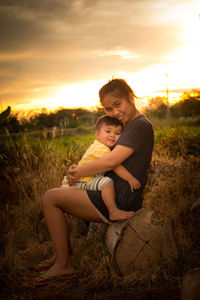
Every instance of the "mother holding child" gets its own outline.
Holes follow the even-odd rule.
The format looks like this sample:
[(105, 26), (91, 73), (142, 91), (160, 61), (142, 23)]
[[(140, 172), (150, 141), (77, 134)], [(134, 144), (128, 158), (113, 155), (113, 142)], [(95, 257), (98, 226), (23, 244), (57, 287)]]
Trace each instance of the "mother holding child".
[(73, 277), (75, 272), (71, 259), (71, 254), (67, 221), (64, 212), (70, 214), (86, 221), (98, 223), (110, 223), (117, 220), (122, 220), (130, 218), (136, 211), (142, 207), (143, 193), (147, 180), (147, 174), (152, 155), (153, 148), (154, 136), (152, 125), (149, 120), (136, 109), (134, 100), (136, 97), (130, 86), (122, 79), (113, 79), (103, 86), (99, 92), (100, 101), (107, 116), (102, 117), (97, 121), (96, 128), (96, 140), (86, 152), (79, 164), (71, 166), (68, 170), (68, 178), (70, 183), (75, 185), (68, 188), (56, 188), (48, 190), (44, 195), (43, 200), (43, 208), (46, 222), (54, 247), (55, 255), (48, 260), (40, 263), (37, 268), (39, 271), (47, 269), (45, 273), (41, 274), (34, 282), (34, 286), (42, 286), (50, 283), (56, 280), (61, 280)]

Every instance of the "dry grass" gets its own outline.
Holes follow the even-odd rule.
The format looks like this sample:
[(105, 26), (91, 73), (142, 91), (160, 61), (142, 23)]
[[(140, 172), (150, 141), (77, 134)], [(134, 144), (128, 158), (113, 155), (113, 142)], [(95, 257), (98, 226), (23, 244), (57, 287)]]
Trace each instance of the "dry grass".
[(149, 177), (149, 181), (146, 188), (145, 197), (143, 204), (144, 207), (150, 207), (155, 213), (156, 217), (160, 219), (160, 220), (170, 218), (172, 221), (173, 229), (179, 254), (179, 259), (176, 265), (176, 272), (174, 272), (177, 276), (177, 280), (181, 279), (180, 276), (189, 269), (200, 264), (199, 254), (200, 256), (200, 246), (197, 241), (193, 242), (191, 233), (188, 224), (187, 216), (190, 203), (198, 198), (200, 194), (200, 159), (196, 157), (189, 157), (185, 160), (180, 157), (176, 159), (154, 156), (152, 161), (152, 165)]
[(188, 204), (199, 196), (200, 182), (200, 161), (198, 157), (186, 156), (172, 157), (165, 151), (159, 155), (160, 145), (156, 146), (159, 151), (155, 151), (153, 158), (148, 181), (145, 191), (144, 206), (152, 208), (157, 218), (161, 219), (172, 218), (175, 236), (179, 252), (179, 259), (175, 262), (165, 266), (159, 266), (145, 273), (133, 272), (122, 278), (115, 273), (111, 256), (108, 252), (103, 240), (87, 242), (86, 235), (72, 236), (71, 240), (74, 251), (73, 261), (77, 269), (77, 279), (57, 284), (55, 286), (36, 289), (31, 286), (31, 282), (37, 274), (34, 270), (34, 266), (40, 261), (50, 256), (52, 252), (52, 244), (48, 241), (41, 244), (36, 233), (36, 226), (41, 208), (41, 196), (48, 189), (55, 186), (59, 186), (66, 169), (72, 163), (78, 161), (81, 155), (81, 149), (74, 148), (72, 144), (67, 148), (68, 160), (66, 160), (66, 152), (56, 151), (53, 142), (44, 143), (38, 140), (30, 142), (23, 136), (19, 142), (10, 139), (7, 143), (7, 148), (10, 152), (2, 151), (1, 158), (2, 173), (1, 178), (1, 188), (2, 192), (0, 216), (1, 238), (0, 278), (2, 285), (2, 299), (89, 299), (133, 299), (160, 299), (179, 299), (179, 290), (182, 274), (187, 270), (200, 263), (199, 257), (200, 251), (199, 245), (193, 243), (185, 219), (186, 212)]

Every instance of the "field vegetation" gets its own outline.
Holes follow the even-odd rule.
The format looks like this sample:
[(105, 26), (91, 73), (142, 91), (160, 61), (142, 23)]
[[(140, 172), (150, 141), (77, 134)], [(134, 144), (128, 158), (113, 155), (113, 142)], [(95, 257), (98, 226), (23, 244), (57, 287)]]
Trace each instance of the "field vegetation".
[(200, 242), (194, 239), (188, 226), (187, 215), (188, 204), (200, 197), (200, 129), (198, 117), (193, 117), (188, 125), (188, 119), (171, 122), (169, 125), (166, 120), (150, 116), (155, 130), (155, 146), (147, 185), (145, 189), (143, 207), (151, 207), (158, 219), (163, 220), (170, 218), (172, 221), (174, 234), (179, 256), (177, 260), (167, 265), (159, 265), (145, 273), (132, 272), (122, 278), (115, 273), (111, 255), (108, 253), (104, 240), (87, 241), (85, 232), (70, 236), (73, 249), (73, 261), (77, 271), (77, 278), (41, 288), (33, 288), (32, 283), (37, 274), (35, 267), (39, 262), (51, 256), (52, 252), (52, 245), (48, 239), (41, 242), (36, 231), (41, 207), (42, 194), (48, 189), (60, 185), (68, 167), (73, 163), (77, 163), (88, 146), (94, 139), (94, 127), (81, 127), (69, 135), (49, 134), (43, 128), (39, 137), (30, 135), (24, 132), (14, 135), (8, 133), (1, 136), (0, 147), (0, 165), (1, 169), (0, 180), (1, 197), (0, 202), (0, 249), (1, 253), (0, 264), (1, 299), (27, 299), (130, 299), (180, 299), (180, 290), (182, 277), (185, 272), (192, 268), (200, 265)]

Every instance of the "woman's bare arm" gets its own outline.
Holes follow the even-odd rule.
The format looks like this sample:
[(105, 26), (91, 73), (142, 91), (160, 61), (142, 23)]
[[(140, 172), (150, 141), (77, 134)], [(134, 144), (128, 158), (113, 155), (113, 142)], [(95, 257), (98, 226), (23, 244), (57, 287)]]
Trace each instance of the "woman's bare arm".
[(75, 168), (69, 168), (68, 172), (68, 176), (76, 178), (76, 179), (84, 176), (91, 176), (99, 173), (103, 173), (107, 171), (111, 170), (118, 166), (131, 155), (134, 151), (133, 149), (125, 146), (119, 145), (117, 145), (110, 153), (103, 157), (89, 163), (83, 166), (82, 166)]

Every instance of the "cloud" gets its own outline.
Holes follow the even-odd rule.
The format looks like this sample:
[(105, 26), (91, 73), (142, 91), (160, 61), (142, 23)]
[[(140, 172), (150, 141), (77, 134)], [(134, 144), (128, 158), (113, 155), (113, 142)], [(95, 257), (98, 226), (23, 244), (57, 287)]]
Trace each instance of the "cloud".
[(154, 20), (155, 10), (152, 6), (150, 1), (107, 1), (103, 0), (99, 1), (70, 1), (60, 0), (26, 1), (18, 0), (16, 3), (14, 0), (12, 5), (0, 7), (0, 12), (1, 28), (4, 28), (1, 37), (1, 51), (15, 51), (25, 49), (48, 49), (49, 46), (56, 51), (62, 47), (64, 48), (70, 45), (82, 49), (99, 49), (103, 51), (112, 49), (120, 46), (130, 51), (136, 49), (137, 52), (149, 52), (150, 48), (160, 49), (160, 41), (161, 33), (166, 42), (165, 47), (169, 48), (177, 38), (175, 35), (176, 28), (168, 24), (159, 24)]
[[(161, 63), (167, 55), (174, 49), (181, 46), (182, 41), (179, 37), (180, 27), (178, 23), (169, 21), (166, 11), (171, 12), (176, 4), (171, 0), (166, 2), (145, 0), (130, 1), (114, 0), (109, 1), (105, 0), (67, 0), (21, 0), (15, 1), (8, 0), (0, 3), (0, 25), (2, 29), (0, 35), (0, 93), (8, 99), (14, 97), (15, 91), (18, 100), (20, 96), (20, 86), (24, 86), (23, 80), (27, 87), (25, 91), (21, 93), (21, 98), (36, 95), (31, 90), (40, 86), (46, 91), (53, 86), (71, 83), (76, 81), (101, 79), (110, 76), (120, 70), (128, 72), (138, 72), (155, 64)], [(120, 53), (134, 54), (132, 58), (126, 59)], [(179, 4), (185, 2), (175, 1)], [(12, 89), (12, 93), (7, 92)]]

